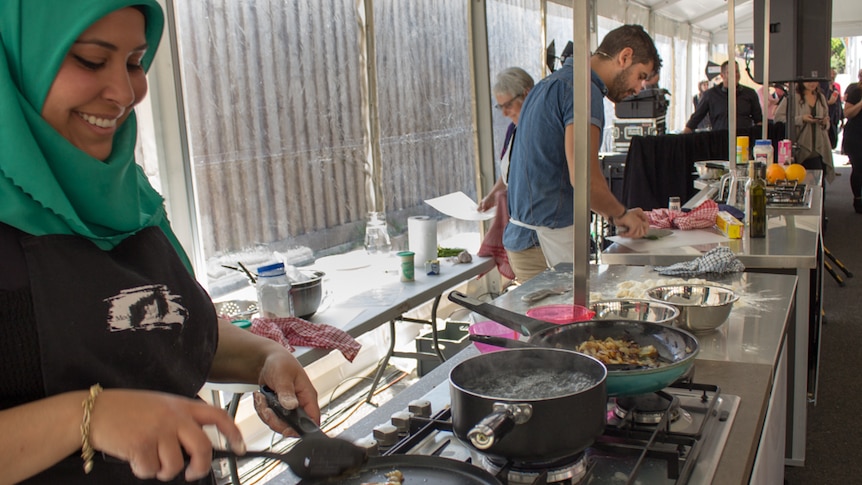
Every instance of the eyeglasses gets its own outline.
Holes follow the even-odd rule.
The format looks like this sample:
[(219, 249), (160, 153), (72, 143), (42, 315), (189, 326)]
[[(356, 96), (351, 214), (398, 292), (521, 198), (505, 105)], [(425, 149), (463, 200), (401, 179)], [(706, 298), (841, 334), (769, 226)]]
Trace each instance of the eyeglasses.
[(502, 104), (495, 104), (494, 108), (501, 111), (510, 108), (515, 101), (516, 100), (523, 97), (523, 94), (518, 94), (512, 98), (508, 101)]

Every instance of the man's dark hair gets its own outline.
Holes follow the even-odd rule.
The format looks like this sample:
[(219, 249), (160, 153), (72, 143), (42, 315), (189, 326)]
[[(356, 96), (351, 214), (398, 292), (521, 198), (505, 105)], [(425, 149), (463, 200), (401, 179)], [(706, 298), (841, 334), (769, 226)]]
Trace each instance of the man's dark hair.
[(662, 61), (659, 55), (656, 47), (650, 35), (645, 31), (641, 25), (628, 24), (619, 27), (609, 32), (602, 41), (597, 51), (612, 57), (616, 55), (624, 48), (629, 47), (633, 50), (633, 63), (647, 64), (651, 62), (653, 63), (655, 73), (659, 72), (662, 65)]

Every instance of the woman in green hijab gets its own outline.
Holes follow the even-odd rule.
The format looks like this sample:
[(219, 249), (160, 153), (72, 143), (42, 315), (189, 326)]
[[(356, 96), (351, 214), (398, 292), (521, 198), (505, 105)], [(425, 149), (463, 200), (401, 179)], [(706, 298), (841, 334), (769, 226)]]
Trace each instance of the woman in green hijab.
[[(254, 335), (217, 318), (211, 300), (193, 277), (187, 259), (166, 218), (163, 199), (154, 191), (133, 158), (136, 130), (133, 108), (147, 93), (145, 70), (149, 67), (163, 27), (163, 13), (155, 0), (3, 0), (0, 4), (0, 287), (0, 427), (5, 432), (0, 449), (2, 481), (47, 484), (167, 482), (212, 484), (211, 443), (201, 426), (214, 424), (238, 453), (245, 449), (240, 432), (226, 412), (195, 399), (205, 381), (265, 384), (277, 391), (284, 407), (302, 406), (314, 419), (319, 419), (316, 392), (297, 360), (278, 343)], [(258, 414), (274, 431), (286, 428), (256, 395)]]

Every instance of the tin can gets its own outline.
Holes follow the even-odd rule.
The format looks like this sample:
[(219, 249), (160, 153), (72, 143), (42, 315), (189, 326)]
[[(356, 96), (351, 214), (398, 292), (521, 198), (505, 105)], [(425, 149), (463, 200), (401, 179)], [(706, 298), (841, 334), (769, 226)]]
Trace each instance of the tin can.
[(407, 282), (414, 281), (415, 274), (414, 261), (414, 257), (415, 253), (411, 251), (402, 251), (397, 253), (397, 254), (401, 260), (400, 278), (402, 282)]
[(778, 149), (778, 154), (777, 158), (780, 165), (789, 165), (792, 161), (792, 143), (789, 139), (779, 140)]
[(439, 260), (434, 260), (429, 260), (425, 262), (425, 270), (427, 275), (440, 275), (440, 269)]

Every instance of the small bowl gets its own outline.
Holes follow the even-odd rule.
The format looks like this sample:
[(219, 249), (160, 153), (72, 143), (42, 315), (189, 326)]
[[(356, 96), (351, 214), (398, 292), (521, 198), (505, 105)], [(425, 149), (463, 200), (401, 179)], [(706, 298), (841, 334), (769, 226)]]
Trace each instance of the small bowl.
[(681, 311), (677, 321), (680, 326), (693, 332), (706, 332), (716, 329), (726, 321), (734, 303), (740, 298), (733, 290), (719, 286), (695, 284), (682, 284), (656, 287), (649, 289), (646, 293), (651, 300), (670, 304), (675, 306)]
[[(494, 321), (480, 321), (469, 326), (468, 331), (471, 335), (484, 335), (501, 337), (514, 340), (519, 340), (519, 333)], [(485, 344), (478, 342), (473, 343), (481, 353), (485, 353), (497, 351), (506, 349), (493, 345)]]
[(537, 307), (527, 310), (526, 315), (532, 318), (556, 324), (565, 324), (590, 320), (594, 317), (595, 312), (583, 306), (572, 304), (553, 304)]
[(589, 308), (595, 312), (594, 320), (619, 320), (642, 321), (671, 325), (680, 314), (680, 310), (672, 305), (656, 301), (633, 299), (611, 299), (592, 302)]

